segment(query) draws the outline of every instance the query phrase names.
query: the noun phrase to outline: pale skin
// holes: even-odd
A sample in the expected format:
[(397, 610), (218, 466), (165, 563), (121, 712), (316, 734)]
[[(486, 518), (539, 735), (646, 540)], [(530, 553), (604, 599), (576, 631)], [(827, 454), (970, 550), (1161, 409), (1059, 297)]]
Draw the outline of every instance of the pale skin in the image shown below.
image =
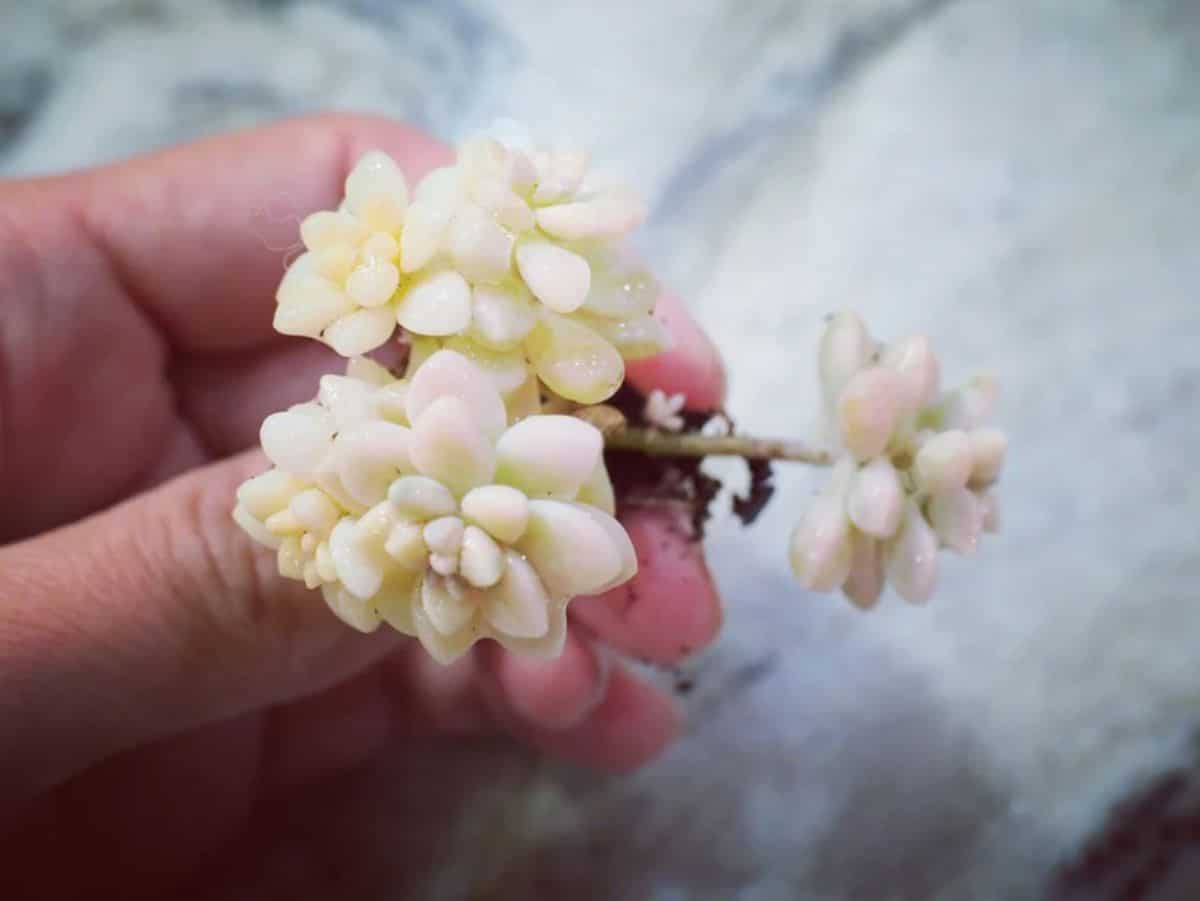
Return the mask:
[[(386, 630), (364, 637), (335, 620), (318, 596), (278, 577), (272, 554), (256, 547), (229, 519), (236, 485), (268, 464), (253, 448), (264, 415), (314, 395), (318, 375), (341, 363), (317, 344), (272, 332), (273, 293), (302, 215), (336, 205), (345, 173), (361, 152), (378, 147), (395, 156), (412, 180), (449, 158), (446, 147), (393, 121), (330, 115), (298, 120), (61, 177), (0, 183), (0, 742), (0, 837), (10, 862), (0, 881), (37, 873), (37, 896), (58, 897), (85, 884), (94, 897), (155, 895), (211, 863), (226, 842), (241, 838), (266, 803), (335, 773), (368, 763), (399, 743), (438, 734), (469, 739), (506, 733), (529, 746), (585, 765), (623, 772), (662, 753), (679, 729), (672, 700), (615, 661), (606, 667), (596, 647), (668, 664), (712, 641), (720, 625), (720, 606), (699, 550), (666, 515), (640, 511), (624, 521), (639, 550), (641, 572), (633, 584), (573, 603), (570, 635), (562, 657), (545, 663), (519, 659), (486, 642), (451, 668), (432, 663), (416, 643)], [(725, 382), (717, 355), (677, 301), (667, 296), (659, 308), (676, 342), (671, 352), (628, 369), (638, 387), (684, 393), (696, 409), (720, 404)]]

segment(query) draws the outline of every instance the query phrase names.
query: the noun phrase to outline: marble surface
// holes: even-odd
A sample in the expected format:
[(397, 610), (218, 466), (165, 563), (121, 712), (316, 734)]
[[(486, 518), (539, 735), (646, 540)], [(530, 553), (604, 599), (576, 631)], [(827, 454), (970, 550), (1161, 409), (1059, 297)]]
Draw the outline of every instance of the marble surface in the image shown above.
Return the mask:
[[(328, 106), (388, 112), (452, 139), (500, 114), (579, 137), (644, 191), (654, 210), (641, 242), (657, 269), (716, 334), (732, 370), (731, 407), (749, 429), (796, 432), (812, 427), (811, 351), (823, 313), (848, 305), (861, 310), (882, 335), (920, 329), (935, 337), (952, 377), (983, 368), (1001, 375), (1014, 450), (1004, 489), (1004, 531), (973, 561), (948, 565), (936, 603), (915, 611), (891, 599), (872, 617), (798, 590), (786, 575), (780, 538), (813, 487), (804, 474), (786, 474), (779, 499), (755, 530), (717, 529), (709, 546), (729, 610), (721, 642), (689, 666), (688, 736), (667, 759), (630, 779), (608, 781), (500, 750), (415, 749), (325, 792), (327, 820), (280, 835), (261, 882), (240, 886), (242, 896), (356, 897), (537, 898), (712, 899), (1192, 898), (1196, 867), (1162, 865), (1136, 896), (1137, 856), (1117, 850), (1073, 887), (1063, 874), (1104, 828), (1111, 807), (1169, 770), (1193, 779), (1200, 710), (1200, 292), (1200, 10), (1189, 0), (798, 0), (552, 3), (535, 0), (188, 2), (184, 0), (0, 0), (0, 176), (62, 170), (252, 122)], [(435, 808), (417, 789), (437, 766), (458, 790)], [(339, 867), (313, 860), (314, 830), (338, 830)], [(417, 874), (394, 863), (402, 846), (422, 848), (431, 869)]]

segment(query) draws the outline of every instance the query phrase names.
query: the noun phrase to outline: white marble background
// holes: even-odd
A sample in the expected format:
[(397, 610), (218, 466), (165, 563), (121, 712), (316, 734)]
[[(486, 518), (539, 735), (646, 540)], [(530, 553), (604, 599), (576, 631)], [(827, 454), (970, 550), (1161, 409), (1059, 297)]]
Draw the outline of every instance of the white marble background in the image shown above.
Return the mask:
[[(917, 611), (892, 600), (872, 617), (796, 589), (785, 572), (781, 538), (812, 486), (804, 474), (784, 474), (781, 496), (755, 530), (718, 529), (710, 548), (729, 606), (719, 645), (690, 666), (689, 736), (668, 758), (629, 781), (601, 780), (501, 752), (440, 752), (461, 791), (448, 833), (429, 834), (427, 801), (414, 792), (433, 762), (416, 751), (329, 793), (327, 820), (281, 836), (265, 884), (245, 886), (245, 895), (519, 898), (989, 899), (1046, 897), (1056, 869), (1099, 827), (1111, 804), (1167, 768), (1192, 765), (1200, 702), (1200, 8), (1191, 0), (688, 0), (547, 3), (536, 0), (193, 2), (186, 0), (0, 0), (0, 175), (72, 168), (218, 130), (320, 107), (371, 109), (410, 119), (450, 139), (501, 114), (580, 137), (645, 191), (655, 210), (642, 240), (652, 262), (716, 334), (732, 369), (731, 407), (749, 429), (795, 432), (812, 426), (811, 352), (823, 312), (853, 305), (884, 334), (920, 329), (934, 335), (952, 378), (983, 367), (1001, 375), (1014, 449), (1004, 488), (1004, 531), (973, 561), (948, 565), (937, 602)], [(314, 830), (340, 830), (341, 880), (324, 888), (310, 854)], [(416, 875), (394, 863), (399, 847), (416, 843), (428, 851), (433, 872)], [(1144, 898), (1194, 898), (1180, 866)], [(1125, 897), (1115, 876), (1085, 897)]]

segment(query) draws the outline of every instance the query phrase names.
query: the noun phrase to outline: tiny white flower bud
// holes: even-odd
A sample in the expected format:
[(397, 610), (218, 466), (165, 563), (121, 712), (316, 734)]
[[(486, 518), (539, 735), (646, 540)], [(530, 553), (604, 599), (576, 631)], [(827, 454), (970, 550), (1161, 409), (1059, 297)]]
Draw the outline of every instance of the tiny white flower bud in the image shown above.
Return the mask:
[(680, 413), (686, 401), (685, 394), (679, 393), (669, 396), (659, 389), (653, 389), (646, 398), (643, 413), (644, 417), (648, 423), (666, 431), (676, 432), (682, 430), (684, 424), (684, 420)]
[(866, 534), (879, 538), (889, 538), (894, 534), (900, 522), (905, 496), (899, 475), (889, 460), (882, 457), (870, 461), (856, 473), (852, 480), (847, 498), (846, 508), (850, 521)]
[(815, 591), (831, 591), (841, 586), (849, 573), (851, 562), (850, 526), (844, 511), (842, 497), (827, 493), (818, 497), (804, 514), (792, 534), (789, 547), (789, 559), (795, 576), (808, 588)]
[(872, 367), (860, 371), (852, 377), (838, 399), (838, 420), (842, 444), (859, 460), (875, 458), (884, 451), (894, 431), (900, 411), (902, 380), (895, 371), (881, 367)]
[(966, 485), (972, 469), (971, 443), (966, 433), (960, 430), (951, 430), (934, 435), (922, 444), (916, 455), (913, 467), (914, 478), (919, 489), (933, 495), (943, 494), (961, 489)]

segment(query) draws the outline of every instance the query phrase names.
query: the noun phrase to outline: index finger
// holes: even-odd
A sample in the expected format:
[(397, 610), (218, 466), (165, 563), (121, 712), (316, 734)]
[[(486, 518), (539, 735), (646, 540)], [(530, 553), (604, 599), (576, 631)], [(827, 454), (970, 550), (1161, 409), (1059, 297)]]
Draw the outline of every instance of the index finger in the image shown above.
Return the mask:
[(273, 298), (292, 247), (298, 246), (300, 221), (312, 211), (335, 208), (342, 196), (344, 179), (357, 158), (370, 149), (382, 149), (394, 157), (411, 181), (452, 159), (451, 149), (420, 131), (383, 118), (326, 114), (196, 142), (97, 170), (51, 180), (47, 190), (59, 192), (62, 204), (73, 209), (83, 237), (105, 256), (128, 293), (179, 349), (194, 352), (227, 352), (249, 349), (279, 338), (272, 328)]

